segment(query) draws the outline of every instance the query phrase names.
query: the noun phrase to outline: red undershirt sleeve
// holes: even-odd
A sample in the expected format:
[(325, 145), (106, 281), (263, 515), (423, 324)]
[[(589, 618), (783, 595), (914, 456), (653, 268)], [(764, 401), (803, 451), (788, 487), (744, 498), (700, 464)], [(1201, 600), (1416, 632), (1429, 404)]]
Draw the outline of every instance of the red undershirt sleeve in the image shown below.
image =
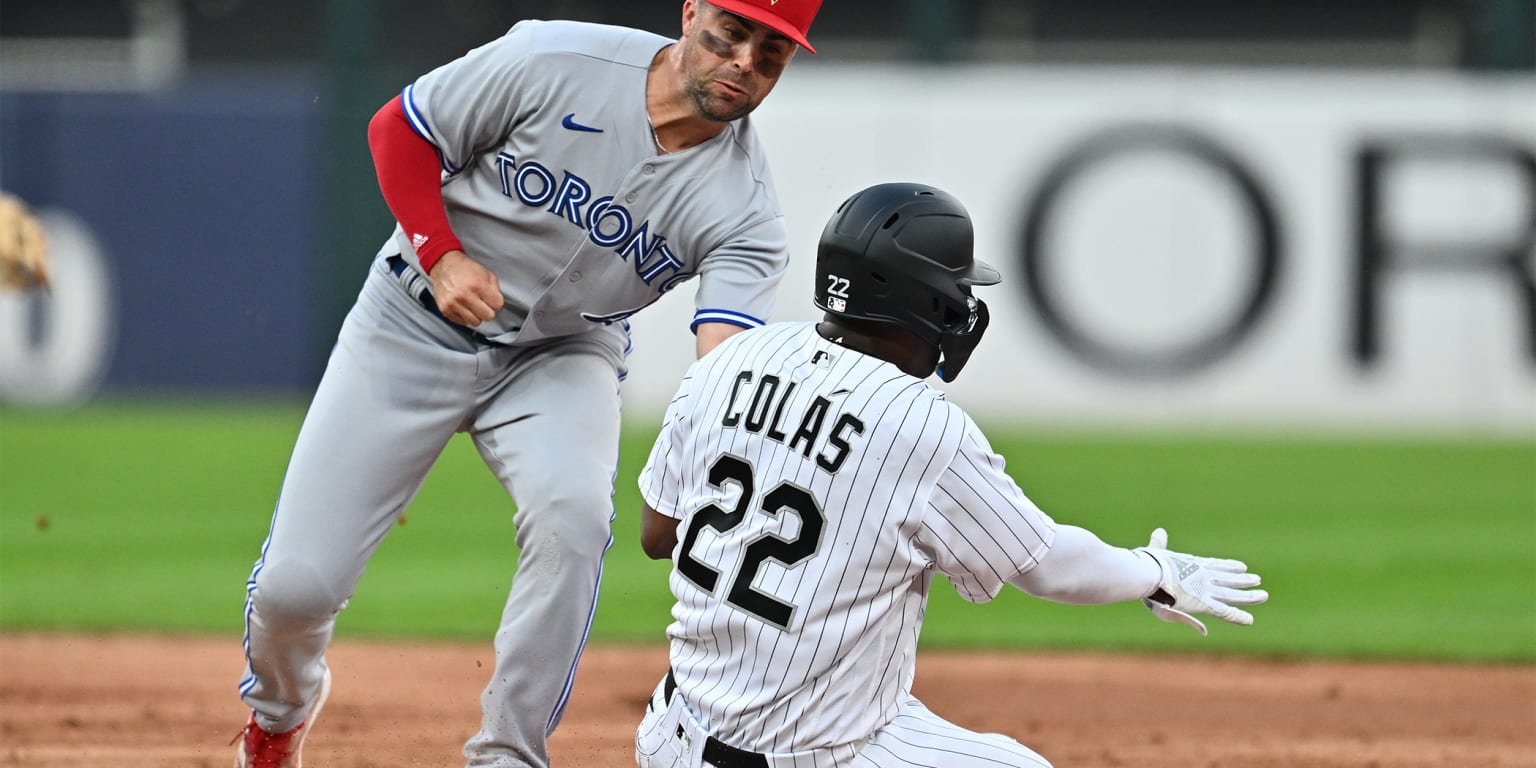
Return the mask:
[(428, 272), (448, 251), (464, 249), (451, 229), (443, 203), (441, 188), (441, 163), (436, 147), (415, 132), (404, 113), (400, 97), (396, 96), (375, 114), (368, 125), (368, 139), (382, 195), (388, 207), (410, 239), (419, 257), (421, 268)]

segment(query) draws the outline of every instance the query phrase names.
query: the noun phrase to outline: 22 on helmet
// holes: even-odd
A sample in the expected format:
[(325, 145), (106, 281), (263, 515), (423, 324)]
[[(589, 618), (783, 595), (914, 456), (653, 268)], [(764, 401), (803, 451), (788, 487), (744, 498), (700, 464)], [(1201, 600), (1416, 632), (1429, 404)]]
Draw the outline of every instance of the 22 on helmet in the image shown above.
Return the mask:
[(985, 303), (972, 296), (971, 286), (997, 284), (1002, 278), (996, 269), (973, 257), (974, 233), (969, 214), (956, 198), (936, 188), (918, 183), (885, 183), (866, 188), (846, 200), (827, 223), (818, 245), (815, 305), (836, 316), (899, 325), (941, 351), (938, 373), (945, 382), (954, 381), (983, 335), (990, 319)]

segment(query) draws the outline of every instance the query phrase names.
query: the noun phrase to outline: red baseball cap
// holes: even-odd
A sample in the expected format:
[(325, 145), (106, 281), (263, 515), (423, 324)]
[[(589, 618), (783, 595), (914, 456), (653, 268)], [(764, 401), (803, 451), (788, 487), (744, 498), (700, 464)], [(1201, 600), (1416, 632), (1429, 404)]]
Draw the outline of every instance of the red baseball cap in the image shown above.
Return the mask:
[(706, 0), (711, 4), (719, 8), (770, 28), (786, 36), (814, 55), (815, 50), (807, 40), (806, 34), (823, 0)]

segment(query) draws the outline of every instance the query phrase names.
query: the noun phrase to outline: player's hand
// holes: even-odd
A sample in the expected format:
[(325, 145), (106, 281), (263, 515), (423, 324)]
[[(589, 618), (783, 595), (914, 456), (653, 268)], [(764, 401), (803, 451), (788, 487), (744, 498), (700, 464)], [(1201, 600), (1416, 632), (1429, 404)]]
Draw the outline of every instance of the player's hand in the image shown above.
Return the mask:
[(451, 321), (467, 326), (476, 326), (493, 318), (505, 302), (496, 275), (484, 266), (473, 260), (462, 251), (454, 250), (445, 254), (431, 269), (429, 275), (433, 285), (433, 295), (440, 312)]
[(1160, 566), (1161, 574), (1158, 586), (1143, 602), (1159, 619), (1167, 622), (1188, 624), (1204, 635), (1208, 632), (1205, 625), (1191, 614), (1207, 614), (1235, 624), (1250, 625), (1254, 622), (1252, 614), (1235, 606), (1257, 605), (1269, 599), (1267, 591), (1253, 588), (1261, 583), (1259, 575), (1248, 573), (1246, 564), (1236, 560), (1201, 557), (1167, 550), (1167, 533), (1162, 527), (1154, 530), (1147, 546), (1135, 550), (1151, 557)]

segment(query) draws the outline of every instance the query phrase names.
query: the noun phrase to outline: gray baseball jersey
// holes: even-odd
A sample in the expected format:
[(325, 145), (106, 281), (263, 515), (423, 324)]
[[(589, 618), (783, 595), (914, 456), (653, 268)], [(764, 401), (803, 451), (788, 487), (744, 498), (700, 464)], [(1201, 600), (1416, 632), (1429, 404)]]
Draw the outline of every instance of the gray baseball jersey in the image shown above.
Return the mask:
[[(676, 394), (639, 483), (644, 499), (660, 513), (680, 520), (671, 584), (676, 600), (668, 633), (677, 692), (702, 731), (731, 746), (754, 752), (780, 754), (861, 746), (901, 722), (934, 724), (932, 713), (910, 718), (922, 706), (910, 697), (916, 648), (932, 575), (944, 573), (968, 601), (993, 599), (1007, 580), (1034, 567), (1051, 545), (1056, 525), (1014, 483), (972, 419), (935, 388), (886, 362), (826, 341), (811, 323), (778, 323), (736, 335), (693, 366)], [(1044, 765), (1038, 755), (1004, 737), (1007, 765)], [(978, 735), (945, 723), (946, 747), (964, 753)]]
[[(615, 334), (623, 331), (615, 325), (689, 278), (698, 276), (695, 323), (714, 320), (750, 327), (761, 325), (772, 309), (777, 281), (786, 266), (787, 235), (763, 152), (749, 118), (740, 119), (700, 146), (658, 157), (646, 118), (645, 79), (654, 55), (672, 40), (643, 31), (566, 21), (524, 21), (501, 38), (427, 74), (405, 89), (401, 101), (414, 130), (438, 149), (444, 171), (443, 198), (454, 231), (470, 256), (496, 273), (507, 301), (498, 315), (476, 329), (496, 342), (526, 344), (608, 325)], [(401, 254), (418, 268), (411, 235), (398, 227), (383, 255)]]

